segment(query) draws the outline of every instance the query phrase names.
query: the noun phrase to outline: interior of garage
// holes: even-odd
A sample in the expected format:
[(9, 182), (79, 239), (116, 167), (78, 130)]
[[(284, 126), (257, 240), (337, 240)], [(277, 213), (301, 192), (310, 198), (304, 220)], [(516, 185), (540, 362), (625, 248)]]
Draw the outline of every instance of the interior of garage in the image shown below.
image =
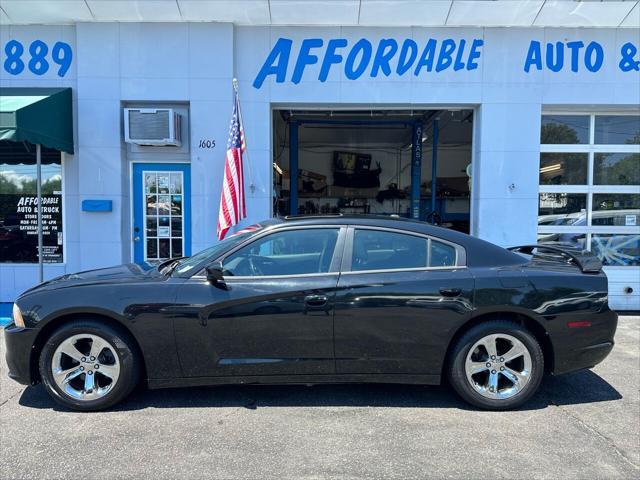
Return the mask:
[[(364, 214), (395, 215), (415, 218), (469, 233), (473, 116), (473, 109), (423, 110), (302, 110), (280, 109), (273, 111), (274, 216), (302, 214)], [(297, 171), (297, 182), (291, 182), (292, 173)]]

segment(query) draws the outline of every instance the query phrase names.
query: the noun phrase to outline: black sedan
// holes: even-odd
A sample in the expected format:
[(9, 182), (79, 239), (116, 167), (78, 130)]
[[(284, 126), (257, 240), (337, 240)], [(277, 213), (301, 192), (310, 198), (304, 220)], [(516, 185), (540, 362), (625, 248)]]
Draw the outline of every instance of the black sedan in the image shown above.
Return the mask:
[(423, 223), (387, 217), (326, 216), (271, 220), (254, 226), (190, 258), (172, 260), (156, 266), (129, 265), (65, 275), (42, 284), (24, 293), (14, 304), (13, 323), (4, 330), (10, 376), (23, 384), (43, 383), (49, 394), (62, 405), (82, 411), (106, 408), (125, 398), (143, 378), (150, 388), (224, 384), (277, 383), (381, 382), (438, 384), (446, 378), (461, 397), (477, 407), (497, 410), (515, 408), (534, 395), (545, 372), (558, 374), (594, 366), (610, 354), (618, 317), (607, 305), (607, 279), (598, 260), (588, 254), (557, 246), (518, 247), (511, 251), (470, 236)]

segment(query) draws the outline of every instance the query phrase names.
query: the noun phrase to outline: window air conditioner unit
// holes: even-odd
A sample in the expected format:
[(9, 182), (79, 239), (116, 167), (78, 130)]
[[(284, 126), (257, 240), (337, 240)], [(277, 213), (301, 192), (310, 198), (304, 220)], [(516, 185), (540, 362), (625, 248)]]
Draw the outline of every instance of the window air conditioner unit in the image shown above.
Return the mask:
[(124, 108), (124, 128), (125, 142), (145, 146), (181, 146), (181, 116), (172, 109), (164, 108)]

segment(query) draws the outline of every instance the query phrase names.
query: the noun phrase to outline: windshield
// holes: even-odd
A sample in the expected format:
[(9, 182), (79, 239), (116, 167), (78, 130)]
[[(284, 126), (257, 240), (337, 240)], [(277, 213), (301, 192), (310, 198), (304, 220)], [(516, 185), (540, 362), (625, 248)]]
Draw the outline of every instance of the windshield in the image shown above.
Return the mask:
[(173, 271), (178, 274), (186, 272), (200, 264), (208, 259), (212, 261), (235, 244), (241, 242), (250, 236), (256, 233), (257, 229), (249, 231), (241, 232), (222, 241), (213, 246), (199, 252), (191, 257), (181, 260)]

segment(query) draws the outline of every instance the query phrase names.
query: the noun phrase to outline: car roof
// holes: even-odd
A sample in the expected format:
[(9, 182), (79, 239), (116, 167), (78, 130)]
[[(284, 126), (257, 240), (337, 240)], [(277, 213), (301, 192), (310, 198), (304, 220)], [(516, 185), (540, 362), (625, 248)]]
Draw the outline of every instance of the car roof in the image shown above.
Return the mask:
[(513, 265), (527, 263), (524, 257), (491, 243), (470, 235), (417, 220), (393, 216), (371, 215), (356, 215), (333, 214), (329, 215), (296, 215), (279, 218), (261, 224), (272, 229), (276, 229), (296, 225), (304, 226), (325, 225), (344, 225), (382, 227), (408, 231), (436, 237), (459, 245), (465, 248), (468, 266), (479, 267), (487, 267), (505, 265)]

